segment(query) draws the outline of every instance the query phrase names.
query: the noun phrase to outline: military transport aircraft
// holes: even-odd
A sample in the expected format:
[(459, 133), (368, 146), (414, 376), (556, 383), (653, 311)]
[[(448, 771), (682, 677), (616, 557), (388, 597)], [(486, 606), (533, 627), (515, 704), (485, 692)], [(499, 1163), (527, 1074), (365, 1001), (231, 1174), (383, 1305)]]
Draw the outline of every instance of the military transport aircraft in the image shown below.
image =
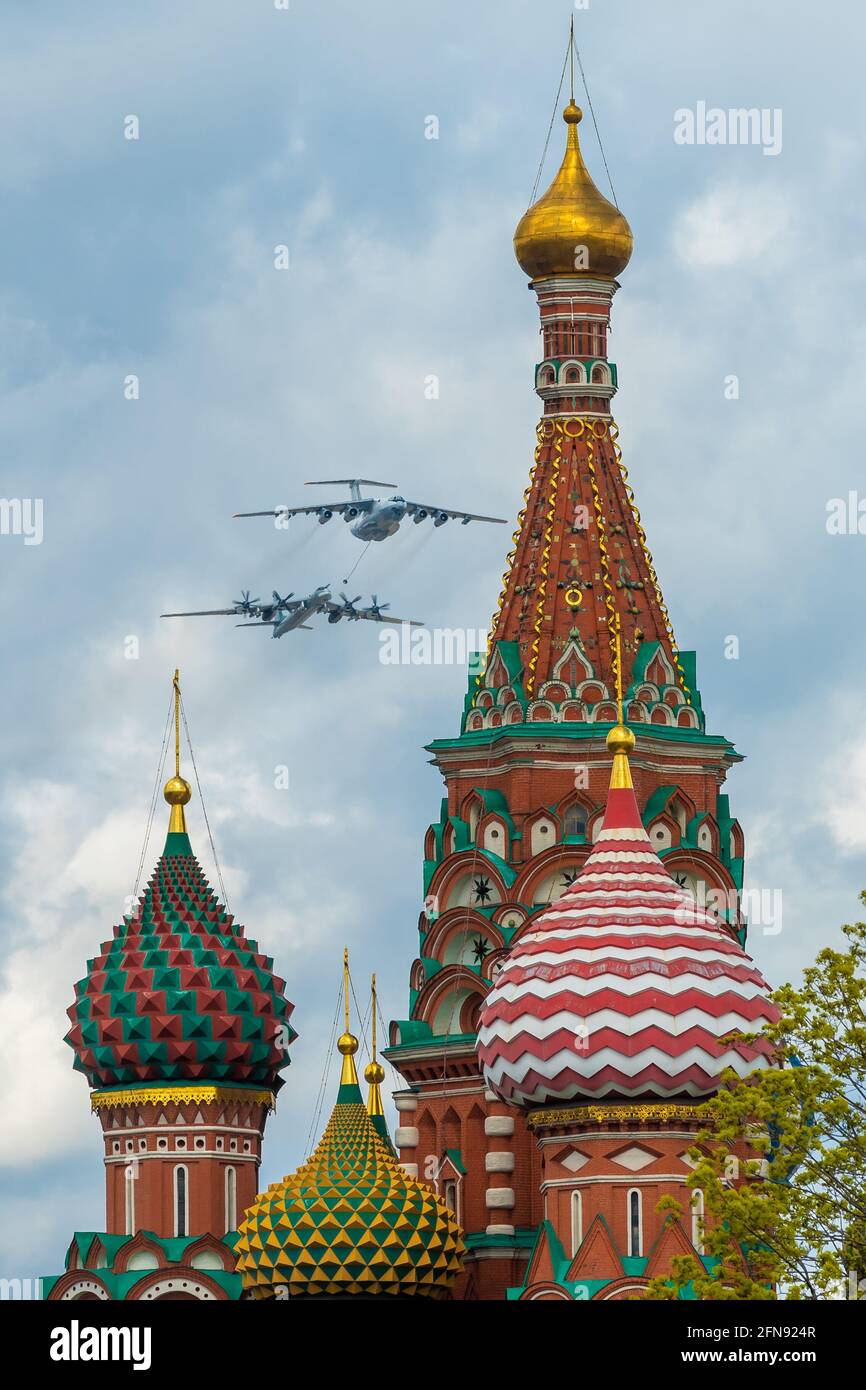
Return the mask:
[(409, 501), (399, 494), (381, 497), (361, 497), (360, 486), (392, 488), (397, 485), (362, 479), (339, 479), (307, 482), (305, 486), (329, 486), (344, 485), (350, 488), (350, 500), (292, 508), (278, 507), (270, 510), (235, 514), (236, 517), (270, 516), (288, 521), (290, 517), (298, 515), (315, 515), (320, 524), (325, 524), (338, 512), (348, 524), (352, 534), (364, 542), (382, 541), (395, 534), (404, 518), (408, 515), (418, 524), (431, 517), (435, 528), (452, 519), (459, 520), (464, 526), (473, 521), (506, 524), (504, 519), (486, 516)]
[(249, 590), (242, 591), (242, 597), (234, 602), (231, 607), (218, 610), (196, 610), (188, 612), (162, 614), (161, 617), (212, 616), (231, 616), (249, 618), (253, 621), (237, 623), (238, 627), (271, 627), (273, 638), (278, 638), (295, 629), (309, 630), (307, 619), (320, 613), (327, 614), (328, 624), (335, 624), (344, 618), (349, 621), (369, 620), (376, 622), (422, 626), (416, 621), (387, 616), (384, 611), (390, 604), (380, 604), (374, 593), (369, 607), (356, 607), (362, 596), (351, 599), (341, 592), (339, 601), (333, 600), (329, 585), (322, 585), (304, 598), (295, 598), (291, 592), (282, 598), (274, 589), (271, 602), (262, 602), (259, 598), (251, 599)]

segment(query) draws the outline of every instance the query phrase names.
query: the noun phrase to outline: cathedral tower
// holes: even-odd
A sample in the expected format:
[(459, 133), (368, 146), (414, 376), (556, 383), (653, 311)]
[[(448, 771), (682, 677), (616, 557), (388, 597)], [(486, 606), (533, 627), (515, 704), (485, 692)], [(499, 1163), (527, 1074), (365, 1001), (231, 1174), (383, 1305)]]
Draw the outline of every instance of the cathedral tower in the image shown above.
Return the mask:
[(284, 981), (212, 891), (191, 847), (184, 814), (193, 792), (180, 771), (180, 689), (174, 673), (175, 771), (163, 790), (171, 810), (165, 846), (143, 895), (91, 961), (76, 988), (66, 1040), (75, 1051), (75, 1068), (86, 1075), (103, 1134), (106, 1199), (105, 1232), (76, 1232), (67, 1255), (66, 1273), (48, 1283), (50, 1299), (233, 1298), (241, 1296), (233, 1248), (242, 1214), (256, 1196), (264, 1130), (294, 1038)]
[[(538, 1148), (543, 1219), (522, 1285), (509, 1294), (526, 1299), (620, 1299), (637, 1297), (654, 1276), (666, 1277), (677, 1254), (705, 1260), (702, 1197), (687, 1187), (693, 1164), (689, 1152), (705, 1123), (701, 1103), (717, 1090), (726, 1068), (743, 1077), (772, 1064), (768, 1043), (745, 1041), (779, 1016), (762, 975), (724, 925), (676, 884), (653, 849), (638, 812), (629, 764), (635, 736), (619, 722), (606, 738), (613, 766), (603, 825), (590, 856), (575, 883), (516, 940), (482, 1009), (477, 1050), (490, 1091), (525, 1116)], [(661, 1198), (673, 1199), (690, 1220), (673, 1219), (658, 1210)]]
[(707, 732), (693, 653), (679, 649), (620, 448), (611, 406), (619, 380), (609, 352), (611, 305), (632, 251), (632, 235), (624, 215), (597, 190), (584, 163), (578, 136), (582, 113), (572, 99), (563, 110), (567, 149), (552, 185), (523, 216), (514, 237), (517, 258), (539, 303), (543, 359), (535, 366), (534, 387), (542, 403), (535, 452), (481, 672), (471, 671), (458, 734), (429, 745), (447, 791), (424, 845), (424, 907), (410, 980), (409, 1018), (392, 1024), (388, 1056), (408, 1084), (395, 1097), (401, 1121), (396, 1138), (404, 1164), (452, 1194), (468, 1245), (467, 1297), (496, 1298), (520, 1281), (542, 1217), (539, 1159), (523, 1118), (486, 1087), (476, 1057), (476, 1031), (484, 1001), (508, 951), (576, 879), (603, 827), (609, 767), (605, 738), (616, 721), (616, 688), (623, 680), (626, 718), (636, 737), (631, 766), (641, 823), (670, 876), (720, 921), (722, 932), (741, 944), (746, 934), (740, 910), (744, 841), (723, 789), (728, 770), (740, 758), (727, 739)]

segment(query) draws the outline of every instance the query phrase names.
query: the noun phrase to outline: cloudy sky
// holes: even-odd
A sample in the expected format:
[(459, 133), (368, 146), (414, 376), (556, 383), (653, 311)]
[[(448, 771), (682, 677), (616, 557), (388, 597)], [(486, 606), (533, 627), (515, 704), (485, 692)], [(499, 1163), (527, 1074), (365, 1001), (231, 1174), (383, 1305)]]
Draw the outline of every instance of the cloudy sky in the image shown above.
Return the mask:
[[(104, 1224), (100, 1133), (62, 1037), (74, 981), (121, 914), (136, 877), (174, 666), (180, 665), (197, 760), (231, 907), (285, 975), (300, 1037), (266, 1146), (265, 1182), (292, 1168), (306, 1152), (347, 940), (358, 987), (378, 969), (384, 1014), (403, 1016), (420, 904), (422, 837), (441, 792), (422, 745), (456, 731), (466, 678), (459, 667), (385, 667), (372, 625), (302, 632), (278, 644), (222, 621), (159, 622), (164, 608), (224, 606), (245, 587), (257, 594), (340, 582), (361, 551), (345, 528), (298, 525), (289, 536), (231, 513), (300, 500), (303, 479), (361, 474), (398, 483), (408, 494), (512, 517), (524, 488), (534, 442), (537, 315), (510, 246), (543, 150), (572, 11), (566, 0), (432, 4), (233, 0), (5, 4), (0, 49), (0, 494), (44, 501), (42, 544), (0, 534), (4, 754), (0, 768), (0, 914), (3, 926), (0, 1274), (58, 1272), (71, 1231)], [(681, 647), (696, 648), (707, 723), (748, 757), (728, 786), (746, 833), (750, 885), (783, 892), (783, 931), (752, 937), (752, 950), (773, 982), (793, 977), (857, 910), (866, 878), (863, 599), (866, 535), (828, 535), (827, 500), (865, 494), (861, 385), (866, 367), (862, 54), (866, 16), (852, 0), (800, 0), (596, 0), (575, 12), (576, 31), (618, 199), (635, 231), (636, 251), (613, 307), (622, 442)], [(486, 628), (497, 596), (505, 546), (502, 528), (446, 528), (419, 541), (410, 531), (363, 559), (353, 586), (433, 625)], [(675, 143), (675, 112), (698, 104), (782, 111), (782, 150)], [(189, 827), (202, 863), (213, 863), (196, 802)], [(605, 187), (590, 122), (582, 126), (587, 161)], [(146, 870), (160, 850), (165, 817), (160, 803)], [(545, 183), (563, 145), (555, 123)], [(289, 270), (275, 269), (274, 247), (289, 247)], [(425, 399), (427, 375), (439, 376), (439, 400)], [(439, 118), (439, 140), (424, 139), (428, 116)]]

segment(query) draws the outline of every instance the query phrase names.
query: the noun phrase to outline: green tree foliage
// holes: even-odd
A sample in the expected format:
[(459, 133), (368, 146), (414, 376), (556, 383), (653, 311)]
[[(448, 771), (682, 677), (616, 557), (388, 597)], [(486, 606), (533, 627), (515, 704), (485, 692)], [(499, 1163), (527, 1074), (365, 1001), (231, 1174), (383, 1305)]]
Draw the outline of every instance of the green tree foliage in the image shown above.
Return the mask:
[[(733, 1300), (866, 1297), (866, 922), (843, 927), (848, 949), (824, 948), (804, 974), (802, 987), (783, 986), (772, 996), (781, 1013), (778, 1021), (763, 1034), (772, 1044), (775, 1066), (742, 1081), (729, 1071), (720, 1090), (707, 1104), (707, 1124), (691, 1153), (697, 1164), (688, 1184), (703, 1194), (706, 1219), (703, 1253), (714, 1261), (709, 1271), (691, 1256), (675, 1259), (672, 1278), (652, 1280), (645, 1297), (660, 1300), (680, 1297), (689, 1284), (698, 1299)], [(675, 1219), (684, 1215), (678, 1204), (668, 1197), (658, 1205)]]

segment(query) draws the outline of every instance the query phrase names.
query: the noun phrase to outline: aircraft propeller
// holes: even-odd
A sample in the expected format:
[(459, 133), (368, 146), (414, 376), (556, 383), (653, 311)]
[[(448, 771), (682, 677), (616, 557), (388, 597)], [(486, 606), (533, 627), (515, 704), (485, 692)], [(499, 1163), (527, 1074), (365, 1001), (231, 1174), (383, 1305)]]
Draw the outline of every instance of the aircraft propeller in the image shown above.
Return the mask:
[(234, 606), (237, 611), (244, 614), (250, 614), (260, 601), (259, 598), (251, 599), (249, 590), (243, 590), (241, 600), (234, 600)]
[(357, 611), (355, 606), (360, 600), (362, 596), (358, 595), (353, 599), (349, 599), (342, 591), (340, 597), (343, 604), (343, 611), (345, 615), (351, 618), (357, 615)]
[(381, 618), (382, 612), (390, 607), (389, 603), (380, 604), (376, 594), (373, 594), (369, 611), (372, 618), (377, 620)]

